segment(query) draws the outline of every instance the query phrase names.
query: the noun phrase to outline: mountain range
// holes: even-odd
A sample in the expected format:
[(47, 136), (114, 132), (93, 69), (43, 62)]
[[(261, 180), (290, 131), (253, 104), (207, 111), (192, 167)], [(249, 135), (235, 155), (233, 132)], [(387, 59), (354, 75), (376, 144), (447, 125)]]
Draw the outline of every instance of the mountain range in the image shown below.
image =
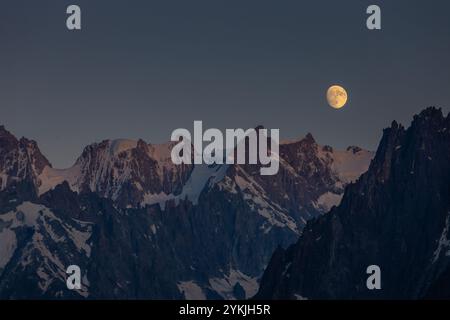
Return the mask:
[[(376, 153), (352, 146), (342, 151), (317, 144), (312, 135), (280, 143), (280, 170), (276, 176), (260, 176), (260, 165), (174, 165), (170, 158), (171, 143), (157, 145), (138, 140), (107, 140), (87, 146), (71, 168), (56, 170), (41, 152), (36, 142), (23, 138), (19, 139), (0, 126), (0, 299), (295, 299), (405, 299), (450, 298), (450, 115), (444, 116), (441, 110), (431, 107), (416, 115), (408, 129), (394, 121), (385, 129)], [(81, 268), (82, 289), (69, 291), (66, 286), (66, 267), (76, 264)], [(380, 268), (381, 290), (370, 290), (367, 286), (367, 268), (374, 265)]]
[[(366, 171), (374, 153), (354, 146), (339, 150), (317, 144), (311, 133), (300, 139), (285, 142), (280, 144), (280, 170), (276, 176), (260, 176), (258, 165), (174, 165), (170, 158), (171, 143), (157, 145), (138, 140), (107, 140), (87, 146), (73, 166), (67, 169), (55, 169), (41, 152), (36, 142), (24, 138), (18, 139), (2, 126), (0, 130), (0, 299), (34, 298), (43, 299), (115, 298), (182, 299), (236, 299), (251, 298), (259, 289), (259, 279), (277, 247), (285, 248), (297, 241), (308, 221), (324, 214), (340, 202), (346, 187)], [(66, 267), (76, 264), (83, 274), (81, 290), (69, 291), (66, 286)]]

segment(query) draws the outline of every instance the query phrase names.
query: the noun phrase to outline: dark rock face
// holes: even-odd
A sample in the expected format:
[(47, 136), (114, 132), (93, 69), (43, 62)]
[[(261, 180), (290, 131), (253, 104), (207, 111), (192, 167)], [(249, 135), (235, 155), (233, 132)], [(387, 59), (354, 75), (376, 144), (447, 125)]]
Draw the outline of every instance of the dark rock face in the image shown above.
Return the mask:
[[(410, 127), (406, 130), (394, 121), (390, 128), (385, 130), (376, 155), (368, 171), (354, 184), (347, 186), (342, 202), (329, 213), (309, 222), (297, 243), (286, 250), (279, 248), (274, 254), (265, 272), (256, 298), (271, 299), (294, 299), (298, 298), (319, 299), (380, 299), (449, 298), (450, 234), (450, 116), (444, 117), (440, 109), (428, 108), (415, 117)], [(366, 268), (371, 265), (378, 265), (381, 270), (381, 290), (368, 290), (366, 284), (367, 277)]]
[[(322, 196), (331, 194), (339, 199), (348, 180), (346, 171), (342, 171), (340, 165), (344, 162), (358, 175), (367, 168), (372, 154), (364, 150), (339, 152), (318, 146), (310, 134), (304, 139), (280, 145), (280, 172), (274, 176), (260, 176), (260, 165), (173, 165), (170, 160), (170, 144), (156, 146), (141, 141), (108, 140), (88, 146), (72, 168), (62, 170), (54, 169), (41, 154), (34, 142), (23, 139), (19, 141), (4, 129), (0, 131), (0, 167), (6, 182), (0, 193), (0, 298), (88, 298), (215, 299), (250, 298), (258, 290), (258, 280), (277, 246), (286, 247), (296, 241), (307, 221), (324, 213), (328, 198)], [(83, 275), (81, 291), (67, 291), (65, 269), (72, 264), (79, 265)]]
[[(14, 201), (20, 203), (21, 199), (37, 197), (38, 189), (40, 183), (38, 177), (42, 172), (46, 166), (51, 167), (50, 163), (41, 153), (35, 141), (29, 140), (25, 138), (17, 139), (1, 125), (0, 128), (0, 199), (6, 196), (4, 194), (15, 195)], [(0, 213), (10, 208), (13, 204), (12, 202), (0, 207)]]
[[(336, 185), (339, 179), (335, 174), (331, 165), (332, 159), (323, 158), (319, 150), (320, 148), (310, 133), (304, 139), (292, 144), (284, 145), (280, 146), (280, 156), (293, 168), (296, 175), (297, 181), (290, 184), (300, 189), (293, 193), (298, 196), (291, 200), (293, 205), (303, 205), (311, 202), (319, 197), (323, 194), (323, 190), (330, 192), (343, 193)], [(285, 177), (280, 177), (287, 179), (293, 176), (292, 173), (285, 173)], [(327, 152), (333, 152), (332, 149)]]

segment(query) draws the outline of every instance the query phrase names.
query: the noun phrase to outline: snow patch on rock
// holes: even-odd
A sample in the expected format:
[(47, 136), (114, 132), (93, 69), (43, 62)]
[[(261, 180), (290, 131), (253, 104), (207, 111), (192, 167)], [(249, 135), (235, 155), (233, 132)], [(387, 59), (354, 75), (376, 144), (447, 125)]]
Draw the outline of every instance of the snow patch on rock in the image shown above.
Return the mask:
[(184, 282), (179, 282), (177, 286), (180, 292), (180, 293), (184, 294), (185, 299), (188, 300), (206, 300), (206, 297), (202, 289), (198, 284), (193, 281), (186, 281)]
[(435, 263), (438, 259), (440, 257), (441, 253), (443, 250), (447, 250), (445, 253), (446, 256), (450, 256), (450, 250), (448, 250), (450, 247), (450, 239), (448, 239), (448, 234), (450, 226), (450, 212), (449, 212), (447, 217), (445, 226), (438, 242), (438, 245), (433, 255), (433, 261), (431, 262)]
[(211, 289), (218, 293), (222, 297), (227, 300), (232, 300), (236, 299), (233, 292), (234, 287), (238, 282), (244, 290), (246, 295), (246, 299), (253, 297), (257, 293), (259, 286), (257, 278), (249, 276), (238, 270), (231, 269), (228, 275), (226, 275), (222, 278), (213, 278), (209, 279), (209, 282)]
[(337, 194), (330, 192), (326, 192), (319, 197), (316, 203), (316, 207), (324, 212), (328, 212), (333, 206), (338, 206), (341, 201), (343, 194)]

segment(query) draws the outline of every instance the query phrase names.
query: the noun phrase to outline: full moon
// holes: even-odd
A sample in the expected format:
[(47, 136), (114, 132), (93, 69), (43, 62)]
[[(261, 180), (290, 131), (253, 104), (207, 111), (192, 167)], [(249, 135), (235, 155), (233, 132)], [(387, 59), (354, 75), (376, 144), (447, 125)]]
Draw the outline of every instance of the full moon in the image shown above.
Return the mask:
[(340, 109), (341, 108), (346, 104), (348, 96), (346, 91), (343, 87), (336, 85), (332, 85), (327, 91), (327, 100), (330, 106), (336, 109)]

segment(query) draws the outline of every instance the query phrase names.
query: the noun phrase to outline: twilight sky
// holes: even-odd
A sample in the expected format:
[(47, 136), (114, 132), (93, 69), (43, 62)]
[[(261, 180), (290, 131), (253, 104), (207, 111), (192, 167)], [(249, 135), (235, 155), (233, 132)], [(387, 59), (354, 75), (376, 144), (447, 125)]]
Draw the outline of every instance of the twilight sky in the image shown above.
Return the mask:
[[(430, 105), (440, 106), (447, 113), (450, 109), (450, 0), (397, 0), (393, 1), (337, 0), (176, 0), (70, 0), (2, 0), (0, 6), (0, 123), (17, 136), (24, 136), (38, 141), (42, 151), (56, 167), (66, 167), (72, 164), (87, 144), (109, 138), (140, 138), (153, 143), (168, 141), (175, 128), (192, 128), (194, 120), (203, 120), (205, 128), (249, 128), (261, 124), (268, 128), (279, 128), (282, 139), (299, 137), (311, 132), (318, 142), (340, 148), (353, 144), (375, 150), (383, 129), (395, 118), (407, 126), (415, 113)], [(342, 110), (335, 110), (328, 106), (325, 97), (327, 88), (333, 84), (340, 84), (348, 90), (349, 102)], [(82, 9), (82, 30), (74, 32), (66, 30), (66, 6), (77, 3)], [(377, 3), (382, 9), (382, 31), (369, 31), (366, 27), (366, 7)]]

